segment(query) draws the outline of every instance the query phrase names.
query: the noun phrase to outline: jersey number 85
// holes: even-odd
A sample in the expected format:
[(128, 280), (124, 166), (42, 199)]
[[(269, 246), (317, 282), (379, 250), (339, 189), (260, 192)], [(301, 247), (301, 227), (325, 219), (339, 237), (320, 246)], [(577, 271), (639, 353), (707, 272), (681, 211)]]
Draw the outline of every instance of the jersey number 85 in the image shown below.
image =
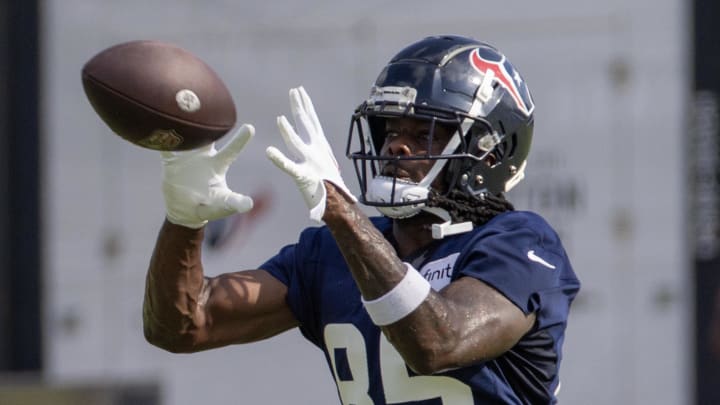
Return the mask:
[[(428, 400), (436, 398), (441, 398), (443, 404), (464, 405), (473, 405), (472, 393), (470, 387), (458, 380), (444, 376), (410, 376), (402, 357), (382, 334), (380, 339), (380, 356), (379, 360), (384, 391), (385, 403), (389, 404)], [(333, 366), (333, 371), (342, 403), (346, 405), (374, 405), (369, 393), (369, 376), (366, 347), (363, 336), (358, 328), (352, 324), (328, 324), (324, 330), (325, 343)], [(344, 349), (347, 354), (347, 361), (352, 376), (352, 380), (340, 380), (336, 356), (337, 349)]]

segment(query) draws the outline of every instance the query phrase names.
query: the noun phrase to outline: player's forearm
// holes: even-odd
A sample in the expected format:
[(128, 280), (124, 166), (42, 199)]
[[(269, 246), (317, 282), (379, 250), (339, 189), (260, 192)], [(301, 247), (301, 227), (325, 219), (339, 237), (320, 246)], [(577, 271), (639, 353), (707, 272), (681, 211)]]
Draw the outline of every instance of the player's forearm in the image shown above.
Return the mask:
[[(407, 271), (416, 271), (406, 267), (399, 258), (394, 248), (374, 226), (364, 213), (354, 204), (338, 199), (339, 193), (335, 190), (329, 191), (328, 206), (324, 219), (335, 239), (365, 300), (373, 300), (388, 293), (404, 278)], [(445, 365), (441, 358), (446, 353), (453, 351), (458, 337), (450, 322), (448, 305), (439, 294), (431, 291), (428, 297), (411, 314), (397, 322), (382, 327), (385, 334), (410, 367), (419, 372), (430, 373)]]
[(363, 296), (367, 300), (374, 299), (385, 294), (402, 280), (406, 269), (393, 247), (375, 227), (358, 206), (345, 200), (341, 193), (331, 187), (328, 190), (328, 204), (323, 219), (332, 233), (342, 253)]
[(192, 346), (193, 333), (200, 322), (198, 307), (205, 282), (201, 260), (201, 247), (203, 239), (203, 228), (196, 230), (172, 224), (166, 220), (159, 233), (147, 275), (143, 314), (145, 336), (150, 343), (171, 351), (188, 351), (187, 347)]

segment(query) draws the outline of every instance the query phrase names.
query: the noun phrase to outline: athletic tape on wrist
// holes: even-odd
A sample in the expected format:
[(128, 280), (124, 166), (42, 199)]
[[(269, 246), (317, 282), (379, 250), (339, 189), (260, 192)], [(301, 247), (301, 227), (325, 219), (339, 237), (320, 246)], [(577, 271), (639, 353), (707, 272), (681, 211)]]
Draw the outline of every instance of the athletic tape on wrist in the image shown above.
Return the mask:
[(408, 315), (416, 309), (425, 299), (428, 295), (431, 287), (429, 282), (410, 264), (404, 263), (407, 268), (404, 278), (390, 291), (384, 295), (376, 299), (368, 301), (361, 297), (363, 303), (373, 322), (379, 326), (383, 326), (394, 323)]

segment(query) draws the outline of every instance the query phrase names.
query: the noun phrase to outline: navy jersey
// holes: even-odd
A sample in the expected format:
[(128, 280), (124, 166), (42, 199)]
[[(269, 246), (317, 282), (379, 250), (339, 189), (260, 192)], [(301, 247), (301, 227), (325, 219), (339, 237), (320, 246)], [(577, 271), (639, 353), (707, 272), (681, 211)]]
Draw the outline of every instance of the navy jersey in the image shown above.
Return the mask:
[[(299, 322), (302, 335), (323, 350), (336, 382), (342, 404), (374, 404), (550, 404), (556, 402), (555, 393), (559, 386), (559, 369), (562, 345), (570, 304), (579, 289), (579, 282), (557, 235), (541, 217), (529, 212), (511, 211), (499, 215), (473, 231), (436, 241), (422, 254), (402, 259), (413, 264), (437, 291), (462, 276), (474, 277), (495, 288), (527, 314), (536, 312), (535, 326), (510, 350), (494, 360), (430, 375), (418, 375), (408, 368), (401, 357), (370, 318), (361, 302), (361, 296), (339, 249), (327, 227), (309, 228), (303, 231), (297, 243), (286, 247), (260, 267), (288, 286), (287, 302)], [(391, 221), (385, 217), (371, 218), (376, 227), (391, 241)]]

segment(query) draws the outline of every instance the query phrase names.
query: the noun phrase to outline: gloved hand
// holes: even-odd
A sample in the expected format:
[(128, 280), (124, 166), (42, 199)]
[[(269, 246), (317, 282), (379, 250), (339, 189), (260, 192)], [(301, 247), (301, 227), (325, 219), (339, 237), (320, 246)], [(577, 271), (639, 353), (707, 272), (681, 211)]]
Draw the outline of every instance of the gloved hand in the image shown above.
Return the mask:
[(353, 201), (358, 201), (348, 189), (341, 176), (337, 162), (324, 134), (311, 100), (303, 87), (291, 89), (289, 93), (290, 104), (297, 133), (284, 116), (277, 117), (277, 124), (283, 139), (293, 159), (287, 157), (275, 147), (268, 147), (266, 151), (267, 156), (274, 164), (293, 178), (298, 186), (307, 205), (310, 209), (310, 218), (316, 221), (321, 222), (325, 210), (327, 193), (323, 180), (328, 180), (338, 187)]
[(231, 164), (254, 134), (255, 128), (251, 125), (245, 124), (238, 129), (218, 152), (214, 143), (194, 150), (181, 152), (162, 152), (163, 178), (163, 190), (168, 220), (172, 223), (192, 228), (200, 228), (210, 220), (219, 219), (237, 213), (246, 212), (252, 208), (253, 202), (251, 198), (234, 192), (227, 187), (226, 174)]

